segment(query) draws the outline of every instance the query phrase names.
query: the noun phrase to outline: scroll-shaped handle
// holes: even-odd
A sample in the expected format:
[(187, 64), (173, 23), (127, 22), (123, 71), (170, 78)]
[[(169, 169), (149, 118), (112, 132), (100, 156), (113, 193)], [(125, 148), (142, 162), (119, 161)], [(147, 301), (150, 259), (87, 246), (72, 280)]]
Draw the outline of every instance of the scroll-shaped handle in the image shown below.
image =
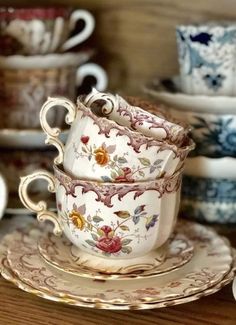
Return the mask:
[(76, 24), (79, 20), (83, 20), (84, 22), (84, 27), (82, 31), (81, 31), (77, 34), (73, 36), (65, 42), (62, 46), (62, 51), (66, 51), (78, 45), (87, 39), (88, 39), (94, 30), (95, 26), (95, 22), (94, 18), (91, 13), (85, 10), (80, 10), (80, 9), (74, 11), (71, 16), (69, 26), (71, 32), (75, 28)]
[(47, 137), (45, 141), (46, 144), (50, 144), (55, 146), (58, 150), (59, 154), (58, 155), (54, 160), (54, 163), (58, 165), (62, 163), (63, 162), (64, 154), (64, 145), (58, 138), (61, 132), (60, 128), (51, 128), (47, 121), (47, 114), (50, 109), (57, 106), (66, 108), (68, 111), (67, 116), (66, 114), (65, 120), (68, 125), (71, 125), (74, 120), (76, 116), (77, 109), (75, 104), (71, 101), (65, 98), (53, 98), (49, 97), (42, 107), (40, 113), (40, 120), (41, 126), (44, 132), (46, 133)]
[(58, 236), (62, 234), (63, 230), (58, 220), (57, 214), (51, 211), (47, 210), (47, 204), (44, 200), (37, 203), (33, 202), (30, 198), (28, 194), (28, 187), (30, 183), (37, 179), (42, 179), (48, 181), (48, 188), (49, 192), (54, 193), (56, 189), (54, 176), (50, 173), (43, 170), (39, 170), (27, 176), (21, 178), (19, 188), (19, 196), (24, 206), (28, 209), (32, 211), (37, 213), (37, 220), (41, 222), (48, 220), (52, 222), (54, 225), (53, 233)]

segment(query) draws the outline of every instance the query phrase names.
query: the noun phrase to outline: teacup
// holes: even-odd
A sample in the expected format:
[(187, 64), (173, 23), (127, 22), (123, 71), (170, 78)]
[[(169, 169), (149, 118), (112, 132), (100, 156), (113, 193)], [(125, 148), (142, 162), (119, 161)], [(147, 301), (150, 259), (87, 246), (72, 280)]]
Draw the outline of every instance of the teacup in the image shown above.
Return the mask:
[(181, 199), (181, 214), (191, 219), (194, 219), (200, 222), (217, 223), (236, 223), (236, 179), (224, 178), (216, 177), (216, 178), (192, 176), (185, 175), (183, 178), (182, 194)]
[[(1, 84), (0, 101), (1, 106), (0, 115), (0, 128), (10, 128), (25, 129), (40, 128), (40, 123), (38, 117), (39, 111), (42, 105), (48, 96), (56, 95), (67, 96), (74, 100), (76, 96), (76, 87), (81, 83), (81, 79), (88, 75), (93, 75), (97, 81), (97, 86), (104, 90), (107, 85), (107, 77), (105, 71), (99, 66), (92, 63), (81, 65), (91, 57), (91, 50), (86, 52), (57, 54), (52, 54), (36, 56), (0, 56), (0, 80)], [(50, 121), (55, 124), (62, 125), (64, 118), (64, 114), (55, 114), (50, 116)]]
[(174, 117), (187, 123), (192, 126), (191, 133), (192, 137), (196, 144), (196, 148), (193, 155), (204, 155), (208, 157), (221, 157), (225, 156), (236, 157), (236, 115), (232, 114), (227, 114), (223, 112), (223, 109), (221, 114), (207, 113), (193, 111), (189, 111), (178, 109), (168, 109), (169, 113)]
[[(155, 254), (166, 243), (174, 228), (179, 207), (182, 170), (177, 171), (173, 176), (147, 182), (125, 183), (102, 183), (77, 179), (70, 176), (54, 165), (54, 176), (49, 172), (42, 170), (22, 178), (19, 187), (19, 193), (22, 203), (30, 210), (37, 213), (38, 221), (50, 220), (54, 225), (54, 234), (59, 235), (64, 234), (80, 251), (79, 264), (84, 261), (94, 268), (98, 261), (109, 259), (109, 266), (114, 265), (129, 266), (144, 262), (142, 258), (146, 255)], [(28, 194), (28, 187), (31, 182), (40, 179), (47, 180), (49, 192), (56, 192), (57, 214), (47, 210), (47, 204), (43, 201), (36, 203), (31, 200)]]
[(181, 146), (184, 142), (189, 130), (181, 125), (173, 123), (172, 121), (167, 120), (159, 110), (159, 107), (150, 102), (142, 100), (141, 98), (129, 97), (126, 100), (120, 96), (107, 93), (102, 93), (93, 88), (92, 92), (86, 96), (83, 101), (85, 106), (94, 107), (97, 115), (105, 117), (112, 120), (121, 125), (126, 126), (133, 130), (138, 131), (147, 136), (150, 136), (157, 140), (164, 141), (162, 140)]
[[(88, 179), (96, 181), (115, 182), (125, 182), (144, 181), (172, 175), (176, 171), (182, 166), (189, 151), (194, 150), (194, 144), (191, 139), (186, 138), (185, 143), (182, 147), (152, 138), (132, 130), (104, 117), (100, 117), (93, 113), (92, 109), (84, 105), (81, 98), (78, 99), (77, 106), (72, 102), (64, 98), (49, 98), (42, 108), (40, 114), (40, 119), (42, 128), (47, 135), (46, 143), (54, 145), (58, 149), (59, 154), (54, 161), (57, 165), (63, 163), (64, 170), (74, 176), (81, 179)], [(58, 138), (61, 130), (50, 127), (47, 120), (48, 113), (52, 107), (59, 107), (66, 108), (69, 113), (66, 119), (66, 123), (72, 124), (65, 147)]]
[(7, 201), (7, 189), (6, 182), (3, 176), (0, 173), (0, 219), (1, 219), (4, 213), (5, 207), (6, 209)]
[[(20, 8), (2, 7), (0, 10), (0, 30), (1, 54), (7, 55), (18, 54), (34, 55), (39, 54), (45, 54), (60, 51), (66, 51), (85, 41), (92, 33), (95, 26), (95, 22), (93, 17), (88, 11), (79, 9), (72, 12), (71, 8), (61, 7), (44, 7)], [(68, 38), (79, 20), (85, 21), (83, 30), (70, 38)]]
[(235, 75), (236, 35), (236, 23), (207, 23), (209, 24), (197, 25), (181, 25), (176, 27), (179, 56), (181, 83), (182, 91), (188, 94), (211, 95), (235, 95), (236, 93)]

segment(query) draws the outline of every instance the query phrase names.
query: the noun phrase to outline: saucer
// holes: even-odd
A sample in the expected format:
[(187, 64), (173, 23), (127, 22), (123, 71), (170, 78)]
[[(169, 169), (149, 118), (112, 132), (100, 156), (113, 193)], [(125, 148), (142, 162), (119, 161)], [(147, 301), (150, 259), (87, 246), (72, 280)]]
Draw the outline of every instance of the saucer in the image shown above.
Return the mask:
[(194, 254), (191, 260), (186, 264), (175, 271), (158, 275), (150, 278), (119, 280), (120, 281), (90, 279), (69, 274), (58, 270), (46, 264), (39, 254), (37, 246), (37, 242), (43, 232), (38, 228), (32, 229), (23, 233), (17, 232), (8, 235), (4, 243), (7, 250), (7, 258), (10, 268), (21, 281), (36, 290), (50, 295), (62, 298), (66, 301), (74, 300), (85, 303), (93, 303), (96, 307), (100, 304), (121, 305), (123, 309), (128, 309), (145, 304), (151, 304), (148, 308), (154, 308), (153, 305), (158, 303), (175, 299), (180, 299), (200, 293), (220, 283), (226, 275), (231, 269), (232, 260), (231, 251), (229, 244), (213, 230), (202, 225), (188, 222), (182, 222), (179, 227), (187, 234), (189, 239), (193, 241), (194, 247)]
[(78, 300), (74, 299), (70, 299), (56, 296), (51, 293), (50, 294), (36, 289), (26, 284), (16, 276), (10, 268), (6, 258), (7, 252), (0, 250), (0, 254), (1, 274), (5, 279), (12, 283), (20, 289), (26, 292), (51, 301), (63, 303), (79, 307), (94, 308), (98, 309), (115, 310), (139, 310), (159, 308), (173, 306), (186, 303), (200, 299), (202, 297), (213, 294), (215, 293), (228, 284), (232, 281), (236, 273), (232, 270), (217, 284), (203, 291), (193, 295), (187, 296), (184, 298), (170, 300), (154, 303), (145, 303), (125, 305), (119, 305), (100, 303), (88, 303)]
[(82, 277), (86, 277), (96, 279), (123, 279), (149, 277), (175, 270), (188, 262), (193, 257), (194, 249), (193, 245), (187, 237), (188, 236), (177, 229), (177, 232), (173, 235), (168, 244), (167, 251), (164, 262), (160, 265), (158, 264), (149, 270), (142, 270), (125, 274), (111, 273), (107, 269), (97, 270), (89, 268), (82, 264), (78, 256), (79, 250), (70, 242), (64, 237), (63, 238), (55, 236), (51, 233), (47, 233), (39, 239), (38, 244), (39, 253), (47, 263), (63, 271)]
[[(28, 149), (35, 148), (44, 148), (45, 146), (46, 134), (42, 131), (44, 130), (36, 129), (29, 129), (25, 130), (17, 129), (0, 129), (0, 147), (9, 148), (19, 149), (20, 148)], [(61, 141), (65, 144), (68, 134), (69, 130), (63, 130), (60, 134)]]
[(178, 76), (174, 76), (174, 77), (162, 79), (156, 78), (143, 87), (143, 92), (150, 96), (151, 98), (156, 99), (162, 103), (168, 106), (176, 107), (183, 110), (187, 110), (199, 112), (204, 112), (220, 114), (236, 114), (236, 97), (230, 96), (216, 96), (194, 95), (189, 95), (181, 92), (180, 87), (180, 80)]

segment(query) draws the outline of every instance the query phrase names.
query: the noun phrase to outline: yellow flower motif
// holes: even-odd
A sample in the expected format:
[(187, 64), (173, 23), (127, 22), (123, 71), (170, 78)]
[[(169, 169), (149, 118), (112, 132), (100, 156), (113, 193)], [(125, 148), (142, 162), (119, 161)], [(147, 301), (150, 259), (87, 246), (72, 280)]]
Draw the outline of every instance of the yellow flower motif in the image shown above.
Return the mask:
[(86, 223), (84, 218), (83, 215), (81, 215), (78, 211), (72, 210), (72, 211), (69, 215), (69, 217), (74, 225), (79, 229), (82, 230), (84, 229), (85, 223)]
[(96, 161), (99, 165), (103, 166), (107, 165), (107, 164), (109, 160), (109, 155), (107, 151), (104, 147), (100, 147), (98, 148), (94, 151), (95, 155), (95, 159)]

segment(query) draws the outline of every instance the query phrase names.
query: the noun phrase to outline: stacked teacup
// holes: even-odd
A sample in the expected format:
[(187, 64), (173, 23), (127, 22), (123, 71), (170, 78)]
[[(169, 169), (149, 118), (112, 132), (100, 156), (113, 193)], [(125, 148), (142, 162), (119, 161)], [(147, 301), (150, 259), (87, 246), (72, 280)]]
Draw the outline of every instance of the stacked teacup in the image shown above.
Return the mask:
[[(127, 273), (151, 269), (163, 262), (169, 238), (173, 231), (179, 207), (182, 172), (187, 154), (195, 147), (188, 135), (189, 130), (166, 119), (149, 103), (136, 98), (123, 98), (117, 95), (99, 93), (95, 89), (89, 94), (78, 98), (77, 105), (65, 98), (49, 98), (43, 106), (40, 113), (40, 119), (42, 127), (47, 136), (46, 142), (55, 146), (60, 151), (54, 162), (54, 175), (43, 169), (21, 179), (19, 193), (22, 203), (29, 209), (37, 213), (38, 221), (49, 220), (53, 222), (55, 234), (64, 234), (74, 245), (79, 263), (84, 267), (106, 273)], [(57, 213), (48, 211), (46, 202), (34, 203), (28, 195), (28, 187), (31, 182), (41, 178), (49, 182), (49, 191), (56, 193)], [(56, 107), (67, 108), (66, 122), (72, 125), (65, 145), (59, 140), (60, 130), (50, 126), (47, 114)], [(149, 112), (155, 111), (156, 115)]]
[(172, 91), (158, 91), (158, 96), (164, 103), (176, 107), (169, 110), (173, 116), (189, 123), (192, 127), (192, 136), (196, 144), (196, 149), (193, 153), (193, 158), (189, 158), (186, 165), (185, 176), (183, 181), (182, 206), (183, 215), (205, 222), (236, 223), (236, 174), (235, 170), (236, 162), (236, 96), (235, 70), (236, 66), (236, 25), (232, 23), (210, 23), (201, 25), (181, 25), (176, 28), (180, 70), (179, 80), (172, 78)]
[[(3, 155), (0, 164), (2, 169), (10, 172), (5, 175), (9, 184), (11, 193), (17, 192), (18, 182), (18, 174), (24, 173), (28, 169), (47, 165), (53, 153), (43, 150), (42, 133), (40, 129), (39, 114), (40, 108), (48, 96), (57, 95), (67, 96), (73, 101), (76, 97), (76, 88), (86, 75), (93, 75), (97, 81), (97, 87), (102, 90), (106, 89), (107, 78), (103, 69), (98, 65), (91, 63), (83, 64), (90, 59), (94, 51), (90, 49), (64, 53), (83, 42), (93, 33), (95, 25), (94, 18), (89, 12), (79, 9), (74, 11), (66, 7), (38, 7), (16, 8), (2, 7), (0, 11), (0, 40), (1, 44), (0, 55), (0, 80), (1, 84), (0, 101), (1, 106), (0, 119), (0, 146), (6, 148), (1, 150)], [(50, 115), (50, 122), (62, 126), (64, 119), (64, 113)], [(76, 23), (80, 20), (84, 21), (84, 28), (76, 34), (70, 37), (71, 32), (75, 29)], [(34, 151), (29, 154), (29, 149)]]

